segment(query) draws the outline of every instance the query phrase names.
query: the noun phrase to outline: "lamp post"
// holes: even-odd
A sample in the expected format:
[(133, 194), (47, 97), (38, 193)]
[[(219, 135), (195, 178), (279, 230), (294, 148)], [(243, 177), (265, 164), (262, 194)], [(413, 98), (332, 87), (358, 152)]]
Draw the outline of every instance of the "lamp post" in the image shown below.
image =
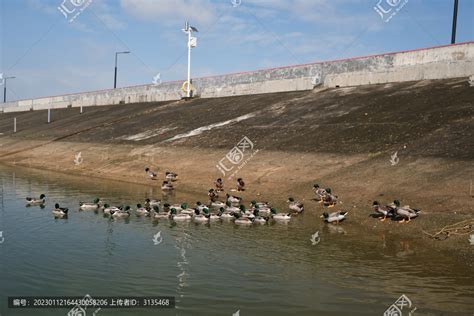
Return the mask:
[(454, 0), (453, 20), (452, 27), (452, 33), (451, 44), (455, 44), (456, 38), (456, 30), (457, 22), (458, 4), (458, 0)]
[(116, 89), (117, 79), (117, 66), (118, 54), (128, 54), (131, 52), (129, 51), (124, 51), (122, 52), (116, 52), (115, 55), (115, 65), (114, 82), (114, 89)]
[(190, 90), (191, 84), (191, 49), (197, 46), (197, 39), (196, 37), (192, 37), (192, 32), (198, 32), (198, 30), (194, 27), (189, 25), (189, 22), (185, 22), (185, 28), (181, 30), (188, 35), (188, 40), (187, 44), (188, 48), (188, 60), (187, 81), (187, 98), (191, 98), (191, 88)]
[(17, 77), (12, 76), (3, 78), (4, 80), (4, 103), (6, 103), (6, 99), (7, 83), (7, 79), (14, 79)]

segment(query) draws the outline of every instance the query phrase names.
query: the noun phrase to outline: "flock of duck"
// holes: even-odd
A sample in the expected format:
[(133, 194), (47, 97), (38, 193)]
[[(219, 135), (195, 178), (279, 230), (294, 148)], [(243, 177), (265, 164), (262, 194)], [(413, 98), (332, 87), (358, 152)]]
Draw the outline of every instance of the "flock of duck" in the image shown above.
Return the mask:
[[(219, 200), (224, 191), (223, 181), (219, 178), (214, 182), (215, 188), (209, 189), (208, 194), (209, 200), (207, 205), (197, 201), (193, 207), (189, 207), (187, 203), (169, 204), (157, 199), (146, 199), (143, 204), (139, 203), (133, 210), (130, 206), (112, 206), (97, 198), (91, 202), (79, 202), (79, 210), (103, 212), (104, 216), (109, 216), (113, 218), (128, 218), (134, 214), (138, 216), (147, 216), (156, 219), (169, 219), (175, 221), (193, 221), (199, 223), (205, 223), (215, 221), (232, 221), (238, 225), (265, 224), (271, 220), (278, 222), (289, 222), (293, 217), (304, 212), (304, 204), (291, 197), (287, 199), (287, 211), (280, 212), (268, 202), (251, 201), (247, 208), (243, 203), (242, 198), (228, 193)], [(384, 221), (388, 218), (402, 222), (408, 222), (419, 215), (420, 210), (411, 208), (407, 205), (401, 208), (399, 200), (395, 200), (390, 205), (381, 205), (378, 201), (374, 201), (372, 206), (375, 213), (370, 215)], [(333, 194), (331, 188), (322, 188), (316, 183), (312, 188), (315, 195), (314, 200), (318, 201), (323, 207), (332, 208), (338, 203), (338, 196)], [(338, 224), (346, 219), (348, 212), (340, 210), (332, 213), (324, 212), (321, 217), (325, 222)], [(162, 191), (167, 192), (174, 190), (172, 182), (178, 181), (178, 174), (167, 171), (165, 175), (165, 180), (162, 185)], [(38, 205), (44, 207), (47, 197), (42, 193), (38, 198), (26, 198), (28, 206)], [(52, 212), (55, 217), (62, 218), (67, 217), (69, 210), (56, 203)], [(240, 177), (237, 181), (237, 189), (230, 191), (245, 191), (245, 182)], [(154, 181), (158, 175), (147, 168), (145, 171)]]

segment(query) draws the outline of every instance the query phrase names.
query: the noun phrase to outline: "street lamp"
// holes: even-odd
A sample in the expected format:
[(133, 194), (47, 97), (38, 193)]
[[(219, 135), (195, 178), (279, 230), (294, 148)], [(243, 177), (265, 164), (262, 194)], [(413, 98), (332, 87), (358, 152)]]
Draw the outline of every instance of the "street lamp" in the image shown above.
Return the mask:
[(456, 40), (456, 28), (457, 24), (458, 6), (458, 0), (454, 0), (453, 18), (452, 29), (452, 33), (451, 44), (455, 44)]
[(187, 97), (188, 99), (191, 95), (191, 89), (190, 91), (191, 83), (191, 53), (191, 49), (197, 46), (197, 39), (196, 37), (192, 37), (192, 32), (198, 32), (198, 30), (194, 27), (189, 25), (189, 22), (185, 22), (185, 28), (181, 30), (188, 35), (188, 62), (187, 83)]
[(131, 52), (129, 51), (124, 51), (122, 52), (116, 52), (115, 55), (115, 66), (114, 83), (114, 89), (116, 89), (117, 77), (117, 64), (118, 54), (128, 54)]
[(3, 78), (4, 82), (4, 103), (6, 103), (6, 97), (7, 83), (7, 79), (14, 79), (17, 77), (11, 76), (9, 77), (7, 77)]

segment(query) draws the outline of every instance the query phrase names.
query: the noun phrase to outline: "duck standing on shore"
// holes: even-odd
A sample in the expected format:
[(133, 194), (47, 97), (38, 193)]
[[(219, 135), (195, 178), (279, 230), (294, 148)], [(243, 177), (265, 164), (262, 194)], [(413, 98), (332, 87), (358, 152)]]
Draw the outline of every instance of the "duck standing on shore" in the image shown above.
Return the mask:
[(165, 174), (165, 179), (168, 181), (173, 181), (173, 182), (178, 180), (178, 174), (174, 173), (175, 172), (166, 171)]
[(245, 191), (245, 183), (242, 178), (238, 178), (237, 181), (237, 191)]
[(211, 202), (215, 202), (219, 196), (217, 191), (211, 188), (210, 190), (209, 188), (208, 195)]
[(219, 192), (223, 192), (224, 190), (224, 184), (222, 179), (220, 178), (219, 178), (214, 182), (216, 190), (219, 194)]
[(146, 167), (145, 170), (146, 173), (151, 180), (157, 180), (157, 174), (150, 169), (151, 168)]
[(323, 205), (330, 208), (335, 206), (337, 202), (337, 196), (333, 194), (331, 188), (327, 188), (325, 189), (326, 193), (323, 197), (321, 203), (322, 201)]
[(319, 184), (314, 184), (313, 187), (313, 191), (315, 195), (315, 196), (314, 200), (319, 202), (320, 201), (322, 200), (327, 193), (326, 190), (320, 187)]
[(387, 217), (392, 217), (396, 214), (394, 213), (395, 209), (389, 205), (381, 206), (378, 201), (374, 201), (372, 206), (374, 210), (378, 216), (382, 216), (384, 217), (379, 220), (381, 221), (385, 221)]
[(408, 205), (406, 205), (402, 207), (400, 207), (400, 201), (398, 200), (394, 200), (391, 206), (392, 207), (393, 207), (398, 219), (402, 218), (400, 219), (402, 220), (398, 223), (403, 223), (407, 222), (407, 223), (411, 221), (411, 219), (418, 217), (418, 215), (421, 211), (422, 210), (412, 208)]

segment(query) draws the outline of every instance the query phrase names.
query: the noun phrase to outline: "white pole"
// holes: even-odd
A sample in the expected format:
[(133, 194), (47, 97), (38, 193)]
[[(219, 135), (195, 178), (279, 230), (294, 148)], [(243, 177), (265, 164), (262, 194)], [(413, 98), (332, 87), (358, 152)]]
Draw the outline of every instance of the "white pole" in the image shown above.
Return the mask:
[(83, 112), (83, 108), (84, 107), (80, 106), (80, 114), (84, 113)]
[(188, 26), (187, 34), (188, 32), (188, 66), (187, 83), (188, 81), (187, 88), (187, 96), (189, 99), (190, 95), (190, 85), (191, 85), (190, 81), (191, 73), (191, 30)]
[(15, 116), (14, 118), (14, 133), (16, 133), (17, 129), (17, 121)]
[(51, 121), (51, 117), (50, 108), (48, 108), (48, 125)]

